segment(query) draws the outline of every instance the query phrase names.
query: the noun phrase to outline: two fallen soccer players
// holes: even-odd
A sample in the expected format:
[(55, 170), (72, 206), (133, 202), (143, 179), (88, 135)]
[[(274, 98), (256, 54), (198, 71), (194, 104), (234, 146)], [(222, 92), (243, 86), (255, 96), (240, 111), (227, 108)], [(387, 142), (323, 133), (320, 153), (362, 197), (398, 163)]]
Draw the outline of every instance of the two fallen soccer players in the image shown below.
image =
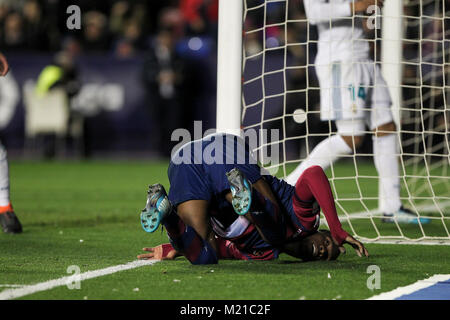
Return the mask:
[[(276, 259), (282, 252), (304, 260), (335, 260), (341, 252), (345, 252), (344, 244), (350, 244), (360, 257), (369, 255), (362, 243), (356, 240), (343, 229), (337, 215), (334, 200), (328, 180), (320, 166), (309, 167), (300, 177), (294, 187), (284, 181), (264, 173), (252, 157), (248, 147), (240, 137), (227, 134), (214, 134), (186, 144), (174, 153), (169, 165), (168, 174), (171, 187), (168, 196), (161, 184), (150, 186), (146, 207), (141, 214), (141, 223), (146, 232), (154, 232), (161, 223), (166, 228), (170, 243), (151, 248), (143, 248), (147, 253), (139, 255), (138, 259), (172, 259), (179, 255), (184, 255), (192, 264), (205, 264), (216, 263), (220, 259), (263, 260)], [(318, 231), (321, 209), (326, 218), (330, 231)]]

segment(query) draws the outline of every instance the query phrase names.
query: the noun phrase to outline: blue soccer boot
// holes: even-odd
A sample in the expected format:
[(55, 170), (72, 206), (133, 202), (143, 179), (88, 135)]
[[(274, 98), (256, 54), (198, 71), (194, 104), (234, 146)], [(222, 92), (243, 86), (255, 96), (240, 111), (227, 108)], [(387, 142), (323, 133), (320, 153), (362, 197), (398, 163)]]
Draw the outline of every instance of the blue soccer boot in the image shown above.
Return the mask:
[(401, 224), (414, 224), (418, 225), (419, 223), (423, 225), (423, 224), (427, 224), (431, 222), (431, 219), (427, 218), (420, 218), (410, 210), (401, 206), (400, 209), (393, 213), (387, 214), (383, 214), (384, 218), (383, 217), (382, 222), (389, 223), (393, 223), (396, 221)]
[(152, 233), (157, 229), (164, 219), (172, 210), (172, 205), (169, 200), (166, 192), (164, 188), (161, 184), (155, 184), (149, 186), (147, 201), (145, 207), (142, 211), (140, 215), (141, 224), (143, 228), (146, 232)]
[(252, 199), (252, 188), (250, 183), (244, 176), (242, 172), (239, 169), (235, 168), (230, 171), (226, 173), (227, 178), (230, 184), (230, 188), (232, 193), (232, 205), (235, 212), (239, 215), (245, 215), (249, 210), (251, 205)]

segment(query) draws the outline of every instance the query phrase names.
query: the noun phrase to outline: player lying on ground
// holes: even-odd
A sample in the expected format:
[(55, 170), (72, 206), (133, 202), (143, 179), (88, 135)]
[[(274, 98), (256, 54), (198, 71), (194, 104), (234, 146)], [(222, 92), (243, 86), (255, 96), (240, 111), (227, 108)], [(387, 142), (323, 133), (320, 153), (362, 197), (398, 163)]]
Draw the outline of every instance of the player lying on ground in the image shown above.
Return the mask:
[[(253, 260), (273, 260), (278, 258), (279, 254), (283, 252), (305, 261), (326, 260), (336, 260), (340, 254), (340, 250), (333, 242), (329, 230), (321, 230), (308, 236), (286, 243), (280, 248), (275, 248), (264, 242), (256, 229), (252, 229), (251, 231), (241, 237), (231, 239), (226, 239), (215, 235), (215, 239), (218, 247), (217, 255), (217, 259)], [(138, 255), (137, 258), (144, 260), (150, 259), (163, 260), (172, 260), (179, 256), (184, 256), (169, 243), (165, 243), (155, 247), (143, 248), (147, 253)], [(196, 256), (201, 249), (195, 247), (194, 251), (188, 244), (188, 248), (183, 251), (193, 253), (192, 256)], [(257, 244), (256, 246), (250, 246), (245, 242), (253, 238)], [(195, 237), (199, 237), (196, 233)]]
[[(243, 216), (237, 216), (234, 212), (230, 212), (225, 209), (220, 215), (217, 211), (210, 212), (210, 221), (214, 231), (214, 239), (216, 246), (217, 259), (258, 260), (270, 260), (278, 258), (280, 252), (284, 252), (302, 260), (336, 260), (340, 253), (340, 249), (333, 242), (331, 234), (328, 230), (323, 230), (304, 237), (298, 237), (275, 247), (264, 241), (255, 225), (251, 223)], [(166, 227), (175, 226), (181, 235), (180, 237), (173, 237), (174, 232), (168, 232), (171, 243), (163, 244), (153, 248), (143, 248), (149, 253), (138, 255), (138, 259), (147, 259), (170, 260), (180, 255), (182, 251), (190, 261), (196, 264), (205, 263), (200, 260), (205, 258), (202, 246), (204, 240), (191, 228), (183, 223), (172, 207), (171, 220), (166, 223)], [(164, 199), (166, 193), (162, 185), (158, 184), (149, 187), (148, 198), (144, 215), (151, 210), (152, 197), (158, 198), (162, 195)], [(236, 219), (227, 229), (222, 223), (226, 223), (224, 217), (231, 213)], [(250, 210), (254, 215), (265, 208), (255, 206), (255, 201)], [(271, 230), (264, 230), (265, 234)]]
[[(333, 196), (326, 176), (319, 166), (306, 169), (294, 187), (275, 177), (261, 174), (261, 169), (251, 156), (248, 147), (241, 138), (233, 135), (219, 133), (186, 144), (174, 153), (169, 166), (168, 173), (171, 186), (168, 197), (161, 185), (150, 188), (146, 207), (141, 214), (141, 221), (145, 231), (154, 232), (161, 222), (166, 228), (169, 238), (174, 247), (194, 264), (217, 263), (219, 247), (215, 236), (232, 239), (256, 234), (248, 230), (253, 226), (265, 243), (281, 251), (287, 252), (290, 243), (317, 232), (319, 224), (319, 206), (321, 207), (330, 228), (332, 239), (329, 250), (336, 246), (343, 252), (345, 243), (352, 245), (360, 256), (369, 254), (363, 245), (343, 230), (336, 213)], [(254, 242), (250, 241), (250, 249)]]

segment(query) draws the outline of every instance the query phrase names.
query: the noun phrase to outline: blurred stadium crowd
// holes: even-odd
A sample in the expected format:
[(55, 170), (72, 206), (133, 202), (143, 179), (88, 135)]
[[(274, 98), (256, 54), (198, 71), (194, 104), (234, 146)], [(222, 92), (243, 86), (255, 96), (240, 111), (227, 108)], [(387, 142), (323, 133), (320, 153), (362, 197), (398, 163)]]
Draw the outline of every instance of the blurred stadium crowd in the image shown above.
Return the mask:
[[(73, 1), (61, 0), (0, 0), (0, 25), (1, 29), (0, 44), (1, 48), (8, 51), (30, 51), (53, 52), (63, 49), (67, 49), (74, 53), (101, 53), (110, 52), (120, 56), (128, 56), (137, 51), (148, 49), (151, 35), (162, 29), (170, 30), (174, 38), (180, 38), (187, 35), (209, 35), (214, 36), (217, 23), (218, 0), (177, 0), (173, 1), (115, 0), (90, 1), (86, 0)], [(75, 33), (68, 29), (66, 25), (67, 14), (66, 9), (74, 3), (82, 9), (82, 29)]]
[[(176, 128), (192, 129), (192, 120), (203, 120), (206, 124), (205, 130), (215, 126), (215, 73), (218, 12), (218, 0), (98, 0), (0, 0), (0, 49), (12, 62), (12, 70), (17, 79), (18, 86), (24, 87), (30, 77), (36, 81), (37, 90), (43, 93), (56, 87), (62, 87), (70, 97), (71, 121), (79, 115), (85, 119), (83, 126), (84, 152), (87, 156), (95, 149), (139, 149), (145, 141), (161, 155), (167, 156), (172, 146), (169, 142), (171, 132)], [(286, 43), (299, 45), (288, 46), (287, 55), (290, 65), (304, 66), (286, 71), (288, 90), (314, 88), (307, 97), (310, 110), (319, 110), (319, 97), (313, 62), (316, 51), (316, 41), (306, 42), (318, 38), (314, 27), (309, 29), (306, 22), (290, 23), (285, 33), (282, 24), (265, 28), (265, 42), (261, 32), (246, 33), (244, 40), (246, 56), (250, 56), (268, 48), (283, 48)], [(441, 85), (443, 52), (448, 52), (448, 40), (441, 49), (438, 42), (405, 41), (404, 59), (413, 63), (405, 64), (405, 84), (410, 85), (404, 90), (405, 100), (412, 109), (420, 105), (421, 84)], [(427, 18), (421, 21), (413, 18), (405, 19), (407, 39), (431, 38), (442, 39), (444, 30), (440, 19), (432, 20), (433, 15), (442, 13), (434, 1), (425, 1), (422, 9), (417, 5), (405, 6), (405, 15), (418, 18), (422, 12)], [(86, 110), (94, 103), (86, 103), (96, 91), (86, 85), (98, 81), (109, 88), (110, 82), (119, 83), (125, 90), (123, 109), (116, 117), (97, 114), (102, 107)], [(285, 5), (275, 4), (246, 16), (244, 31), (257, 29), (269, 24), (285, 21)], [(27, 129), (19, 124), (3, 128), (6, 143), (19, 148), (26, 144), (18, 140)], [(67, 8), (74, 3), (81, 8), (81, 30), (67, 29)], [(306, 19), (301, 0), (290, 0), (287, 12), (291, 20)], [(380, 32), (367, 30), (375, 62), (380, 60)], [(306, 96), (297, 95), (285, 109), (289, 112), (306, 105)], [(328, 125), (320, 122), (317, 116), (312, 118), (312, 133), (326, 133), (329, 129)], [(306, 128), (287, 122), (287, 135), (294, 136), (305, 135)], [(440, 91), (425, 96), (424, 104), (441, 104), (443, 96)], [(267, 63), (277, 65), (285, 56), (274, 51), (267, 53)], [(246, 8), (261, 5), (265, 0), (246, 0)], [(61, 71), (58, 81), (50, 82), (56, 66)], [(272, 114), (283, 112), (283, 104), (272, 106)], [(114, 73), (114, 67), (128, 71), (126, 76), (118, 71)], [(137, 86), (142, 86), (143, 97), (139, 101), (141, 91), (135, 92)], [(26, 118), (25, 112), (19, 113), (16, 118)], [(122, 142), (112, 145), (110, 137)], [(106, 104), (102, 96), (98, 104)], [(142, 118), (151, 118), (148, 125)], [(118, 111), (122, 106), (108, 108)], [(256, 68), (248, 73), (259, 72)], [(20, 54), (27, 54), (20, 60)], [(244, 81), (247, 74), (244, 69)], [(250, 95), (260, 93), (243, 93)]]
[[(15, 63), (14, 58), (25, 54), (33, 66), (42, 65), (39, 72), (33, 77), (36, 82), (36, 92), (42, 96), (54, 88), (62, 88), (69, 96), (71, 113), (69, 122), (81, 115), (84, 119), (82, 126), (85, 156), (92, 153), (93, 149), (107, 149), (112, 142), (105, 142), (107, 134), (100, 135), (96, 130), (101, 126), (104, 132), (121, 131), (122, 144), (112, 148), (124, 149), (130, 147), (126, 140), (145, 140), (156, 153), (166, 156), (170, 153), (170, 133), (177, 128), (191, 128), (193, 119), (203, 113), (205, 120), (213, 119), (213, 87), (215, 80), (214, 72), (215, 46), (217, 36), (218, 0), (178, 0), (164, 1), (126, 0), (78, 1), (56, 0), (0, 0), (0, 49), (10, 60), (13, 73), (19, 86), (23, 86), (27, 79), (22, 79), (22, 73), (28, 78), (31, 71), (22, 69), (25, 58)], [(92, 98), (86, 84), (118, 84), (125, 92), (125, 100), (116, 109), (129, 109), (128, 115), (125, 111), (120, 115), (123, 119), (115, 129), (111, 119), (104, 117), (95, 124), (95, 118), (98, 110), (88, 110), (93, 103), (84, 102)], [(81, 29), (69, 30), (66, 24), (69, 14), (66, 9), (75, 3), (81, 10)], [(129, 70), (126, 76), (132, 75), (132, 82), (120, 78), (118, 70), (107, 77), (105, 71), (107, 59), (111, 68), (125, 68)], [(148, 129), (140, 127), (135, 119), (141, 118), (144, 111), (148, 119), (157, 114), (159, 118), (148, 123)], [(129, 98), (137, 84), (144, 89), (136, 93), (145, 92), (145, 96), (136, 102)], [(21, 145), (17, 140), (17, 133), (9, 135), (6, 129), (6, 143)], [(136, 128), (124, 128), (127, 120), (136, 123)], [(100, 62), (94, 67), (87, 66), (99, 56)], [(51, 156), (54, 151), (44, 152)], [(116, 90), (116, 95), (120, 96), (120, 90)], [(24, 99), (24, 109), (28, 108)], [(102, 100), (96, 104), (106, 104)], [(85, 104), (76, 103), (77, 99)], [(93, 97), (99, 100), (105, 97)], [(101, 105), (93, 109), (101, 109)], [(23, 116), (27, 117), (27, 110)], [(25, 133), (27, 124), (25, 120)]]

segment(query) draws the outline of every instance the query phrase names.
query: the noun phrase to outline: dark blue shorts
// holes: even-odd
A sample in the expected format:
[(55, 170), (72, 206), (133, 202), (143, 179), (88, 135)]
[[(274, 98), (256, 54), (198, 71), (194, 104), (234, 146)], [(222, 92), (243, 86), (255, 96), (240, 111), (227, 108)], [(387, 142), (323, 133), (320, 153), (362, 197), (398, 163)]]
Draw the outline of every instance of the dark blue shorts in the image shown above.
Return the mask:
[(251, 183), (254, 183), (262, 177), (260, 168), (251, 154), (249, 148), (240, 137), (233, 135), (220, 133), (208, 136), (202, 139), (191, 142), (184, 145), (173, 155), (168, 168), (168, 175), (170, 183), (169, 198), (172, 203), (176, 205), (189, 200), (205, 200), (209, 201), (214, 197), (219, 197), (225, 191), (231, 189), (225, 173), (237, 167)]

